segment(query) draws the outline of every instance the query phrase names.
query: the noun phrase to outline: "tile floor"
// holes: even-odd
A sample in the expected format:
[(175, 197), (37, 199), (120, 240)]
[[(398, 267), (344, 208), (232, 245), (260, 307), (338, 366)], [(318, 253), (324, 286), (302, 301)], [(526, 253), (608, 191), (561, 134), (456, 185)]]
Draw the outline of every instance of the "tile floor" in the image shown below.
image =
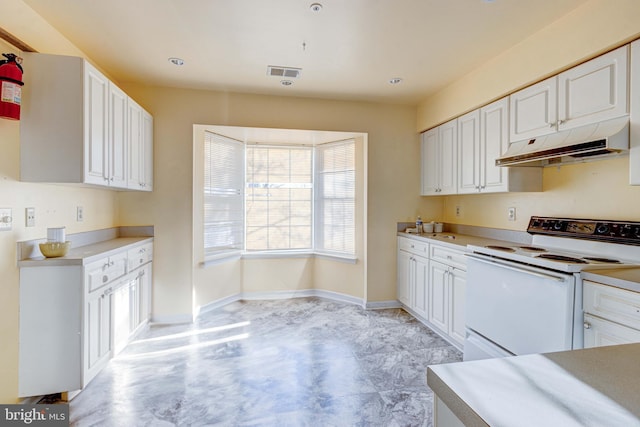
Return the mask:
[(70, 404), (71, 424), (75, 426), (195, 426), (432, 426), (432, 393), (425, 383), (427, 365), (461, 360), (461, 353), (401, 309), (365, 310), (357, 306), (321, 298), (297, 298), (285, 300), (251, 301), (236, 302), (202, 314), (193, 325), (153, 326), (118, 355)]

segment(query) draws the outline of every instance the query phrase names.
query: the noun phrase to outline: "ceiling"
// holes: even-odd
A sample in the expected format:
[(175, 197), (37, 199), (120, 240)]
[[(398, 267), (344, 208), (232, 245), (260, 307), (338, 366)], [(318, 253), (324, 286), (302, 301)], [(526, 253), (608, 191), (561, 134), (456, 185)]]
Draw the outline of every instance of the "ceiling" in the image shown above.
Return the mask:
[[(23, 0), (33, 9), (83, 51), (117, 82), (136, 82), (164, 86), (290, 96), (415, 104), (579, 6), (588, 0), (228, 0)], [(301, 75), (289, 86), (281, 85), (282, 78), (267, 75), (268, 65), (302, 68)], [(176, 66), (167, 61), (170, 56), (184, 59), (184, 65)], [(401, 83), (392, 86), (388, 80), (396, 77), (403, 78)], [(310, 6), (316, 1), (323, 6), (315, 13)]]

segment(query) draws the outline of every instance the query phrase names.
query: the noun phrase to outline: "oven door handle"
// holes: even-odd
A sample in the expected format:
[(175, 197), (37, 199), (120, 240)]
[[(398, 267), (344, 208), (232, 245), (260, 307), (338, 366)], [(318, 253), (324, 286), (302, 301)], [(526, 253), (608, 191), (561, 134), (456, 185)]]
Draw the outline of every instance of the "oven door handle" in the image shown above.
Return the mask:
[(559, 282), (566, 282), (566, 276), (558, 276), (550, 274), (545, 273), (540, 271), (530, 269), (523, 265), (511, 263), (507, 261), (499, 261), (494, 258), (487, 257), (477, 254), (473, 253), (471, 254), (467, 253), (466, 256), (470, 258), (479, 262), (492, 265), (496, 265), (502, 268), (547, 279), (552, 280)]

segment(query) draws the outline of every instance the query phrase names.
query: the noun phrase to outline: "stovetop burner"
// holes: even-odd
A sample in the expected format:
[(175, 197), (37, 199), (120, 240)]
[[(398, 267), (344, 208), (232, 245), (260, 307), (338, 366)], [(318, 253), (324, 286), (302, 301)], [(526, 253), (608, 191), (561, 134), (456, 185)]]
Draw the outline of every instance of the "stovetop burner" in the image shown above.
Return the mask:
[(547, 252), (547, 249), (539, 247), (529, 246), (519, 246), (519, 248), (525, 250), (525, 251), (538, 252)]
[(597, 262), (615, 264), (619, 264), (622, 262), (621, 261), (617, 259), (598, 257), (583, 257), (584, 260)]
[(547, 259), (557, 261), (576, 264), (585, 264), (589, 262), (584, 259), (576, 258), (562, 255), (554, 254), (542, 254), (537, 256), (540, 258)]
[(487, 245), (486, 248), (503, 251), (508, 252), (515, 252), (515, 249), (514, 249), (510, 247), (493, 245)]

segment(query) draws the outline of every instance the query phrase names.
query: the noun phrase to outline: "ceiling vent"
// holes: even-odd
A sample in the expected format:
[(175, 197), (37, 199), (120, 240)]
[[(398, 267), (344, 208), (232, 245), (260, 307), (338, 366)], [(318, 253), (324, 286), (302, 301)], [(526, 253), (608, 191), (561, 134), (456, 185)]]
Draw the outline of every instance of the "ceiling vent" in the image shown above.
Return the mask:
[(272, 76), (279, 77), (283, 77), (291, 79), (296, 79), (300, 77), (301, 72), (300, 68), (287, 67), (277, 66), (268, 66), (267, 75)]

